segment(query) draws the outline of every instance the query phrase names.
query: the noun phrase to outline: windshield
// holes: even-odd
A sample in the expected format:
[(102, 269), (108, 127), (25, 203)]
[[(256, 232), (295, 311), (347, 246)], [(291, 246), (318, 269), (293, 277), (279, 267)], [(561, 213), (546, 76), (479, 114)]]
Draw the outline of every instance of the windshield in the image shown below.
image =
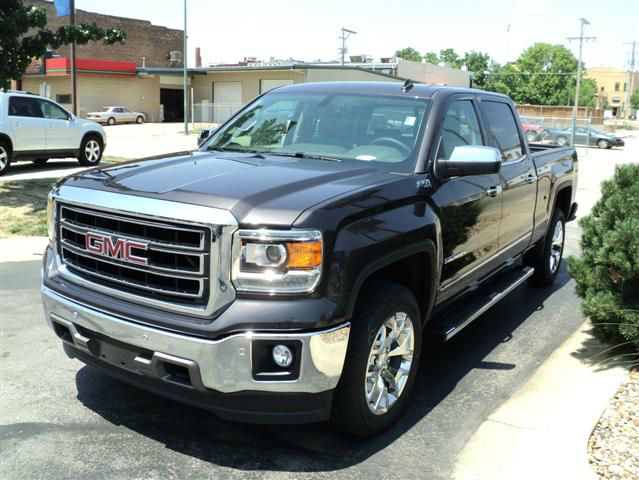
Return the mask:
[(218, 130), (200, 149), (207, 150), (217, 150), (260, 153), (352, 162), (369, 162), (386, 170), (405, 173), (413, 171), (419, 138), (427, 115), (429, 101), (421, 99), (349, 94), (317, 94), (281, 93), (273, 92), (258, 99), (242, 111), (226, 125)]

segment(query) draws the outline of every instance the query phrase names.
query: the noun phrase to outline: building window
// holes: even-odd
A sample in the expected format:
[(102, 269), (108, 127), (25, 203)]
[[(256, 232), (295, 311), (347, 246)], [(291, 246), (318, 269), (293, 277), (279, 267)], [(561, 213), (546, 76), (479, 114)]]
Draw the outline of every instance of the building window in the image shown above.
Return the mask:
[(619, 92), (620, 88), (620, 84), (619, 82), (615, 82), (614, 90), (615, 92)]
[(56, 102), (62, 104), (70, 104), (72, 103), (71, 98), (71, 94), (57, 94), (56, 97)]
[(600, 89), (601, 92), (604, 92), (605, 91), (605, 87), (603, 86), (601, 86)]
[(623, 89), (624, 92), (628, 91), (627, 90), (627, 82), (624, 82)]

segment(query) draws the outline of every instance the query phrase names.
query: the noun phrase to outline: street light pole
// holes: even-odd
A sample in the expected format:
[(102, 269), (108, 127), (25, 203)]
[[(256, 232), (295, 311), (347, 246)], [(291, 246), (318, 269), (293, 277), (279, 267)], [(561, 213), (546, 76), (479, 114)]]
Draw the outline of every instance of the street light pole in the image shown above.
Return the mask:
[(183, 87), (184, 107), (184, 111), (183, 115), (184, 119), (184, 134), (188, 136), (188, 101), (187, 76), (187, 9), (187, 0), (184, 0), (184, 15), (183, 56)]
[[(72, 99), (72, 113), (77, 116), (77, 82), (76, 59), (76, 43), (77, 42), (73, 41), (70, 46), (71, 65), (70, 66), (71, 85)], [(69, 13), (71, 26), (75, 25), (75, 0), (70, 0), (70, 8)]]
[(584, 25), (590, 25), (590, 22), (584, 18), (580, 18), (581, 25), (580, 30), (580, 37), (568, 37), (568, 41), (579, 40), (579, 52), (577, 70), (575, 97), (575, 101), (572, 114), (572, 122), (571, 145), (574, 145), (576, 125), (580, 88), (580, 80), (582, 69), (582, 49), (584, 40), (593, 40), (597, 37), (584, 37)]
[(345, 48), (346, 39), (352, 34), (357, 34), (357, 32), (347, 29), (343, 26), (341, 29), (342, 34), (341, 35), (342, 44), (341, 51), (341, 64), (343, 67), (345, 60), (346, 46)]

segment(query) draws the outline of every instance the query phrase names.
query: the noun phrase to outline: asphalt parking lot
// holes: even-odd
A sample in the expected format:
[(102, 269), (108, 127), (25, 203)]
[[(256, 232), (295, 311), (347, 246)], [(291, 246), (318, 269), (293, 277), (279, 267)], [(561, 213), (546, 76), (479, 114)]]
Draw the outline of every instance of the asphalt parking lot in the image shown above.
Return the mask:
[[(228, 478), (237, 479), (340, 478), (356, 479), (389, 478), (449, 479), (458, 453), (485, 418), (529, 379), (538, 367), (583, 321), (565, 263), (553, 288), (545, 289), (522, 286), (444, 346), (432, 346), (425, 352), (409, 410), (394, 428), (377, 438), (364, 441), (343, 436), (324, 424), (300, 426), (257, 426), (225, 422), (204, 411), (165, 400), (109, 378), (65, 356), (59, 342), (45, 324), (39, 298), (39, 261), (3, 263), (0, 268), (0, 385), (0, 479), (177, 479)], [(609, 150), (580, 149), (579, 212), (587, 212), (598, 196), (598, 183), (611, 175), (615, 164), (636, 161), (639, 145), (638, 139), (629, 137), (626, 148)], [(566, 254), (576, 253), (579, 230), (574, 222), (568, 228)]]

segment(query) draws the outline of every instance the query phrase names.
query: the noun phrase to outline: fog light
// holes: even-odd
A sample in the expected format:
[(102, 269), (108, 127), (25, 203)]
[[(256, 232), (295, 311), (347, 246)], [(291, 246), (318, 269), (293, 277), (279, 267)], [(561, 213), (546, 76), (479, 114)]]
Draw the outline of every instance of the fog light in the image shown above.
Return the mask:
[(272, 351), (272, 355), (273, 359), (278, 366), (283, 367), (288, 367), (292, 364), (293, 360), (293, 354), (290, 348), (284, 345), (276, 345)]

